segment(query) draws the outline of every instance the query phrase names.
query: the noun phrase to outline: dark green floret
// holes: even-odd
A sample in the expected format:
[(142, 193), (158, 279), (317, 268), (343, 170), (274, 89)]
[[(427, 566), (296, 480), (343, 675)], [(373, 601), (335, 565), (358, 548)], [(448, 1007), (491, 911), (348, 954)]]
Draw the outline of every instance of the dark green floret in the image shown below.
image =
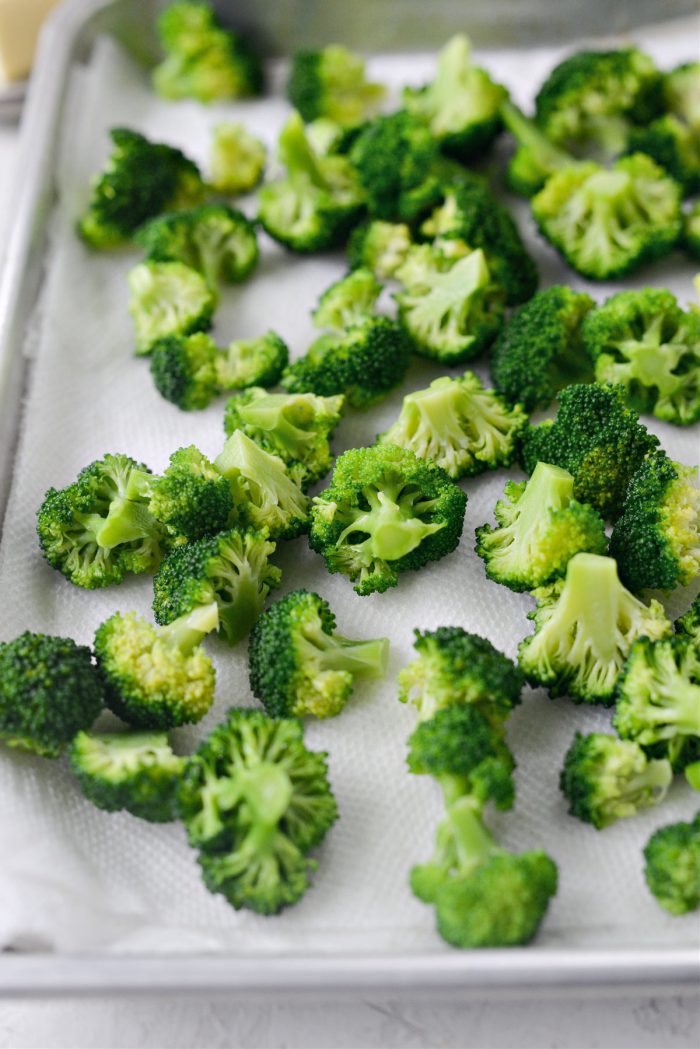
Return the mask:
[(79, 730), (89, 728), (104, 708), (104, 697), (101, 682), (88, 647), (77, 645), (72, 639), (27, 632), (14, 639), (0, 644), (0, 741), (8, 746), (50, 758), (58, 757)]
[(233, 513), (234, 503), (229, 483), (214, 467), (212, 463), (193, 445), (179, 449), (170, 456), (170, 464), (162, 476), (155, 477), (147, 483), (150, 496), (149, 510), (173, 538), (183, 537), (192, 540), (221, 531), (226, 527)]
[(84, 796), (100, 809), (111, 812), (125, 810), (133, 815), (151, 822), (168, 822), (175, 819), (174, 807), (175, 793), (185, 765), (185, 759), (174, 755), (165, 733), (147, 732), (125, 732), (109, 734), (88, 733), (83, 731), (76, 736), (71, 746), (69, 755), (70, 767)]
[(694, 258), (700, 260), (700, 201), (698, 201), (683, 215), (683, 245), (689, 254)]
[(700, 143), (697, 132), (692, 129), (672, 114), (665, 114), (653, 121), (646, 127), (632, 129), (629, 136), (627, 152), (640, 152), (649, 156), (682, 186), (685, 195), (691, 195), (700, 189)]
[(316, 327), (342, 333), (348, 328), (363, 321), (367, 317), (373, 315), (376, 302), (382, 290), (382, 286), (369, 268), (357, 268), (333, 284), (321, 295), (318, 305), (312, 314), (312, 320)]
[(248, 132), (242, 123), (223, 122), (214, 126), (209, 159), (211, 184), (219, 192), (235, 196), (246, 193), (254, 189), (262, 178), (267, 158), (267, 149), (263, 142)]
[(351, 268), (366, 267), (379, 279), (387, 279), (394, 276), (397, 270), (405, 260), (412, 243), (411, 230), (407, 224), (372, 220), (356, 226), (351, 233), (348, 243), (348, 261)]
[(418, 569), (430, 561), (441, 559), (457, 547), (462, 530), (467, 497), (441, 468), (420, 459), (411, 452), (391, 444), (349, 450), (337, 460), (329, 487), (313, 500), (311, 515), (310, 546), (323, 556), (329, 571), (342, 573), (355, 583), (355, 592), (365, 595), (397, 585), (401, 572)]
[(665, 74), (663, 81), (663, 94), (666, 109), (689, 125), (696, 133), (700, 133), (700, 61), (695, 61), (682, 64)]
[(355, 685), (355, 677), (381, 678), (385, 675), (389, 649), (387, 638), (358, 642), (336, 633), (336, 621), (328, 603), (317, 594), (299, 588), (271, 605), (259, 618), (250, 637), (249, 652), (251, 689), (271, 717), (313, 716), (323, 718), (335, 716), (342, 711)]
[(507, 170), (507, 180), (510, 188), (515, 192), (525, 197), (532, 197), (541, 190), (547, 180), (554, 172), (564, 168), (574, 167), (578, 164), (573, 157), (550, 140), (534, 120), (528, 119), (511, 101), (507, 100), (501, 105), (501, 113), (504, 125), (516, 140), (517, 148), (509, 163)]
[(700, 650), (700, 594), (698, 594), (687, 612), (674, 623), (675, 630), (680, 636), (689, 638), (694, 645)]
[(215, 296), (200, 273), (177, 261), (147, 261), (137, 265), (127, 274), (130, 293), (129, 311), (134, 323), (137, 355), (149, 355), (159, 340), (171, 336), (185, 336), (195, 332), (208, 330), (211, 326), (216, 301)]
[(651, 837), (644, 848), (645, 868), (645, 877), (648, 887), (660, 906), (674, 915), (681, 915), (700, 908), (700, 811), (692, 821), (667, 825), (657, 830)]
[(386, 92), (383, 85), (369, 82), (366, 77), (364, 58), (342, 46), (330, 45), (322, 49), (309, 49), (297, 51), (292, 57), (292, 64), (287, 89), (287, 97), (306, 123), (325, 118), (342, 127), (355, 127), (375, 114)]

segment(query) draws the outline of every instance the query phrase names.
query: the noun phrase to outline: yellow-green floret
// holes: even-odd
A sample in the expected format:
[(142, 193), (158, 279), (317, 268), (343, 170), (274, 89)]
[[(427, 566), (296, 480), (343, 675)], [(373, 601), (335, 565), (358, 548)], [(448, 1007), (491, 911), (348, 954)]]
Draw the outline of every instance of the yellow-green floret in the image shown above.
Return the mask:
[(307, 49), (294, 52), (287, 89), (287, 97), (306, 123), (326, 118), (341, 127), (355, 127), (375, 114), (386, 92), (384, 85), (367, 81), (364, 58), (340, 45), (331, 44), (321, 49)]
[(412, 244), (411, 229), (406, 223), (394, 223), (375, 220), (360, 224), (354, 228), (350, 236), (347, 249), (349, 265), (353, 268), (366, 267), (380, 280), (393, 277), (404, 261)]
[(312, 320), (316, 327), (338, 332), (343, 332), (353, 325), (361, 322), (364, 318), (373, 314), (376, 301), (383, 288), (369, 268), (361, 267), (353, 270), (348, 274), (328, 287), (321, 296), (318, 305), (312, 314)]
[(235, 195), (246, 193), (254, 189), (262, 177), (267, 159), (267, 150), (263, 142), (254, 136), (240, 123), (223, 122), (214, 126), (210, 151), (210, 181), (214, 188), (220, 192)]
[(648, 887), (660, 906), (674, 915), (680, 915), (696, 910), (700, 907), (700, 811), (692, 821), (667, 825), (659, 829), (651, 836), (644, 849), (645, 867), (645, 877)]
[(141, 356), (150, 354), (158, 340), (170, 336), (179, 335), (183, 336), (208, 329), (211, 325), (215, 304), (215, 296), (200, 273), (179, 261), (165, 261), (161, 262), (149, 260), (138, 264), (127, 274), (130, 293), (129, 309), (134, 325), (136, 340), (136, 354)]

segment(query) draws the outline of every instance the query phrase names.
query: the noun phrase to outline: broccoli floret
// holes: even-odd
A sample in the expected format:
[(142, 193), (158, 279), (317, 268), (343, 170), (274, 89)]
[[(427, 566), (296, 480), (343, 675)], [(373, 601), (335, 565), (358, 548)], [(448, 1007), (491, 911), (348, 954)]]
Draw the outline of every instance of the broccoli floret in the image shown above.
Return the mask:
[(573, 498), (574, 482), (570, 472), (539, 461), (529, 481), (520, 483), (510, 481), (506, 483), (504, 498), (496, 503), (494, 514), (497, 524), (494, 528), (487, 524), (476, 529), (476, 552), (484, 560), (487, 577), (516, 591), (532, 590), (552, 582), (564, 574), (571, 558), (581, 551), (604, 555), (607, 549), (604, 521), (592, 507), (578, 502)]
[(313, 342), (304, 356), (292, 362), (282, 375), (281, 384), (289, 393), (312, 393), (326, 397), (342, 394), (350, 407), (365, 409), (381, 400), (404, 379), (411, 355), (411, 343), (401, 328), (385, 316), (370, 316), (354, 325), (344, 333), (323, 334)]
[(537, 294), (516, 312), (502, 330), (494, 345), (490, 364), (491, 376), (496, 389), (511, 403), (519, 402), (528, 411), (548, 407), (559, 390), (572, 383), (586, 383), (593, 379), (591, 363), (584, 347), (581, 332), (582, 322), (595, 303), (587, 294), (559, 285), (555, 285)]
[(266, 531), (243, 531), (236, 528), (174, 548), (165, 559), (154, 579), (154, 595), (153, 608), (156, 621), (161, 624), (174, 624), (214, 605), (218, 612), (218, 631), (231, 646), (246, 636), (259, 616), (269, 591), (279, 585), (281, 572), (267, 560), (275, 550), (275, 543), (269, 541)]
[(467, 704), (475, 706), (493, 726), (500, 726), (520, 702), (524, 678), (519, 668), (487, 640), (460, 627), (441, 627), (433, 631), (415, 630), (414, 646), (419, 656), (401, 671), (398, 678), (400, 701), (414, 703), (420, 721), (428, 721), (434, 718), (437, 712), (453, 704)]
[(700, 61), (683, 63), (665, 75), (663, 81), (663, 92), (666, 109), (689, 125), (696, 133), (700, 132)]
[(532, 592), (538, 607), (527, 616), (535, 622), (535, 632), (521, 642), (518, 652), (519, 663), (530, 684), (546, 686), (551, 697), (568, 694), (576, 702), (598, 703), (609, 706), (613, 703), (617, 680), (633, 644), (640, 637), (660, 638), (669, 634), (671, 626), (660, 603), (654, 600), (647, 606), (624, 588), (618, 577), (616, 562), (612, 558), (589, 553), (578, 553), (568, 563), (566, 577)]
[(164, 212), (197, 205), (203, 198), (207, 190), (197, 166), (178, 149), (150, 141), (138, 132), (123, 128), (117, 128), (110, 131), (114, 147), (104, 171), (93, 179), (89, 205), (78, 224), (78, 232), (91, 247), (101, 249), (111, 248), (128, 241), (143, 223)]
[(381, 678), (385, 675), (389, 649), (388, 639), (354, 641), (336, 633), (336, 621), (328, 603), (317, 594), (300, 589), (288, 594), (262, 613), (251, 634), (249, 648), (251, 690), (272, 717), (313, 716), (323, 718), (335, 716), (342, 711), (355, 685), (355, 677)]
[(235, 341), (217, 355), (215, 362), (218, 387), (224, 391), (244, 389), (253, 386), (273, 386), (277, 384), (289, 361), (289, 349), (279, 335), (270, 330), (261, 336), (252, 339)]
[(401, 412), (395, 423), (377, 438), (380, 444), (393, 444), (408, 449), (423, 459), (430, 459), (454, 478), (477, 475), (487, 470), (509, 465), (515, 457), (517, 440), (527, 423), (527, 417), (520, 406), (511, 407), (495, 392), (484, 388), (475, 373), (466, 372), (463, 377), (452, 379), (446, 376), (435, 379), (427, 389), (416, 391), (404, 397)]
[(392, 278), (405, 260), (412, 243), (411, 231), (409, 226), (403, 223), (393, 223), (373, 219), (354, 228), (349, 238), (347, 251), (349, 264), (353, 268), (366, 267), (379, 279)]
[(136, 339), (136, 355), (149, 355), (157, 341), (166, 337), (176, 335), (185, 336), (194, 332), (208, 330), (211, 326), (216, 301), (216, 297), (201, 274), (181, 262), (173, 261), (160, 262), (149, 260), (137, 265), (128, 273), (128, 283), (131, 294), (129, 308), (134, 323)]
[(168, 822), (175, 818), (174, 808), (175, 794), (186, 760), (173, 754), (165, 733), (147, 732), (127, 732), (107, 734), (90, 733), (82, 731), (74, 739), (69, 752), (70, 767), (84, 796), (97, 807), (110, 812), (125, 810), (133, 815), (151, 822)]
[(326, 753), (310, 751), (304, 745), (301, 723), (294, 719), (269, 719), (261, 710), (231, 709), (225, 722), (214, 730), (187, 762), (176, 800), (179, 818), (184, 822), (190, 843), (201, 850), (200, 862), (208, 889), (221, 894), (237, 909), (244, 907), (267, 915), (297, 901), (309, 887), (309, 873), (317, 866), (306, 854), (321, 842), (337, 817), (337, 808), (328, 779)]
[(504, 289), (495, 281), (483, 250), (472, 250), (457, 239), (433, 245), (422, 245), (411, 248), (405, 261), (395, 274), (404, 287), (394, 296), (398, 305), (398, 321), (412, 341), (415, 352), (449, 365), (461, 363), (477, 356), (492, 343), (501, 328), (504, 312)]
[(652, 834), (643, 851), (645, 862), (645, 878), (650, 891), (664, 909), (675, 915), (680, 915), (700, 908), (700, 811), (692, 821), (666, 825)]
[(248, 132), (243, 124), (226, 122), (214, 126), (210, 154), (210, 180), (213, 187), (219, 192), (232, 195), (244, 194), (254, 189), (262, 178), (267, 158), (267, 149), (263, 142)]
[(634, 816), (640, 809), (658, 804), (664, 799), (674, 774), (667, 759), (649, 760), (641, 747), (635, 743), (600, 733), (592, 733), (585, 736), (577, 732), (565, 756), (560, 778), (560, 788), (569, 804), (569, 813), (601, 830), (622, 818)]
[(170, 456), (170, 464), (161, 477), (148, 478), (149, 510), (173, 538), (183, 537), (192, 540), (221, 531), (226, 527), (233, 513), (234, 503), (229, 483), (194, 445), (179, 449)]
[(676, 631), (680, 636), (690, 638), (695, 647), (700, 649), (700, 594), (698, 594), (689, 609), (685, 614), (675, 621), (674, 626)]
[(578, 273), (592, 280), (607, 280), (629, 274), (643, 264), (668, 254), (679, 240), (682, 224), (680, 186), (644, 153), (621, 157), (609, 170), (591, 162), (566, 168), (553, 174), (532, 201), (532, 213), (543, 235)]
[(320, 297), (318, 305), (312, 314), (312, 320), (316, 327), (342, 333), (348, 328), (363, 321), (367, 316), (371, 316), (376, 302), (382, 290), (382, 286), (369, 268), (357, 268), (328, 287)]
[(551, 463), (569, 471), (574, 477), (574, 498), (581, 502), (590, 503), (607, 519), (614, 519), (621, 511), (628, 483), (647, 453), (658, 445), (658, 439), (639, 423), (636, 414), (625, 406), (622, 388), (592, 384), (586, 385), (576, 384), (566, 388), (559, 394), (559, 408), (556, 418), (529, 428), (523, 436), (521, 454), (525, 472), (532, 473), (538, 461)]
[(50, 758), (58, 757), (79, 730), (90, 727), (104, 708), (104, 696), (100, 678), (93, 664), (90, 649), (75, 643), (72, 639), (27, 632), (14, 639), (0, 644), (0, 740), (8, 746)]
[(312, 500), (310, 542), (312, 549), (323, 556), (330, 573), (340, 572), (356, 583), (354, 590), (362, 596), (397, 585), (400, 572), (420, 569), (428, 561), (440, 559), (456, 548), (461, 534), (467, 497), (440, 467), (420, 459), (411, 452), (393, 445), (379, 445), (370, 448), (351, 449), (337, 459), (329, 487)]
[(698, 201), (683, 215), (683, 245), (686, 250), (693, 258), (700, 259), (700, 201)]
[(225, 410), (224, 427), (227, 435), (231, 436), (236, 430), (240, 430), (267, 452), (280, 457), (285, 462), (291, 478), (305, 490), (327, 473), (333, 463), (329, 439), (342, 416), (344, 401), (343, 396), (319, 397), (312, 393), (286, 394), (271, 394), (259, 387), (253, 387), (229, 399)]
[(345, 156), (322, 156), (312, 148), (299, 113), (294, 112), (280, 133), (278, 147), (280, 160), (287, 172), (287, 178), (268, 183), (260, 190), (258, 220), (268, 234), (291, 250), (304, 253), (319, 251), (340, 244), (362, 208), (363, 194), (354, 171)]
[(650, 156), (659, 166), (667, 171), (682, 187), (686, 196), (697, 192), (700, 187), (700, 143), (696, 132), (672, 114), (665, 114), (653, 121), (646, 127), (632, 129), (629, 136), (627, 152), (639, 152)]
[(510, 101), (506, 100), (501, 107), (502, 121), (515, 139), (518, 147), (515, 153), (511, 158), (507, 170), (507, 183), (514, 192), (526, 197), (532, 197), (541, 190), (550, 175), (563, 168), (576, 167), (577, 163), (573, 157), (553, 143), (533, 120), (529, 119)]
[(691, 639), (680, 636), (661, 640), (649, 631), (650, 636), (641, 638), (632, 648), (619, 682), (613, 725), (621, 738), (633, 740), (657, 757), (667, 757), (678, 772), (700, 757), (700, 651)]
[(684, 466), (669, 459), (663, 451), (657, 451), (646, 458), (631, 479), (621, 516), (616, 520), (610, 542), (610, 554), (617, 559), (620, 577), (626, 585), (636, 592), (646, 589), (670, 591), (677, 586), (689, 584), (700, 572), (700, 489), (697, 485), (697, 467)]
[(322, 49), (310, 49), (298, 51), (293, 55), (289, 80), (287, 86), (287, 97), (306, 123), (322, 118), (327, 119), (342, 127), (354, 127), (374, 115), (386, 93), (383, 85), (369, 82), (366, 78), (364, 58), (340, 45), (330, 45)]
[(90, 589), (119, 583), (128, 572), (153, 572), (161, 560), (164, 530), (149, 510), (147, 497), (137, 491), (143, 484), (143, 476), (150, 473), (147, 467), (122, 454), (107, 454), (103, 459), (94, 461), (80, 472), (76, 481), (63, 489), (49, 489), (38, 512), (37, 530), (42, 551), (49, 564), (60, 571), (73, 584)]
[(472, 64), (471, 43), (465, 34), (453, 36), (438, 54), (434, 81), (421, 88), (406, 88), (403, 92), (403, 101), (408, 112), (425, 122), (433, 136), (446, 153), (465, 163), (481, 157), (489, 149), (502, 127), (500, 105), (509, 95), (504, 87), (494, 82), (485, 70)]

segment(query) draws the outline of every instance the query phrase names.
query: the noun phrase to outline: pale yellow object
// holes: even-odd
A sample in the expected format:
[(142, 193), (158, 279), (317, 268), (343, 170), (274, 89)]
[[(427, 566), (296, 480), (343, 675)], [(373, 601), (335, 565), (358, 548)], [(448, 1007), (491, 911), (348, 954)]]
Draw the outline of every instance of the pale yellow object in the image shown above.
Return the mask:
[(60, 0), (0, 0), (0, 85), (24, 78), (30, 71), (41, 25), (51, 8), (57, 5)]

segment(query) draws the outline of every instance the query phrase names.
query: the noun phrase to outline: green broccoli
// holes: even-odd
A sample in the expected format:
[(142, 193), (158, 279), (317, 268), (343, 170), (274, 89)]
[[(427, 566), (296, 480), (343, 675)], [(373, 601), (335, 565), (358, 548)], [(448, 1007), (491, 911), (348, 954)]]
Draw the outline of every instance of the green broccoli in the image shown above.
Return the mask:
[(234, 645), (247, 635), (259, 616), (269, 591), (279, 585), (281, 572), (267, 560), (275, 551), (275, 543), (270, 542), (265, 531), (244, 531), (235, 528), (174, 548), (164, 560), (154, 579), (154, 595), (153, 608), (156, 621), (161, 624), (176, 624), (189, 615), (201, 614), (213, 606), (217, 609), (219, 633), (230, 645)]
[(663, 908), (674, 915), (680, 915), (700, 908), (700, 811), (692, 821), (666, 825), (653, 833), (643, 851), (645, 862), (645, 879), (651, 892)]
[(137, 229), (145, 222), (164, 212), (197, 205), (204, 197), (207, 190), (197, 166), (178, 149), (163, 144), (153, 143), (136, 131), (124, 128), (116, 128), (109, 131), (114, 147), (104, 171), (93, 179), (90, 201), (78, 224), (78, 233), (92, 248), (103, 249), (112, 248), (130, 240)]
[(176, 790), (184, 770), (185, 760), (173, 753), (165, 733), (149, 732), (128, 732), (99, 734), (80, 731), (73, 740), (69, 754), (70, 767), (84, 796), (97, 807), (110, 812), (125, 810), (133, 815), (151, 822), (167, 822), (175, 819), (174, 806)]
[(15, 639), (0, 643), (0, 740), (8, 746), (50, 758), (58, 757), (64, 748), (81, 729), (89, 728), (104, 708), (104, 697), (101, 681), (93, 664), (90, 649), (69, 639), (26, 631)]
[(333, 460), (328, 440), (342, 417), (344, 396), (320, 397), (312, 393), (284, 394), (271, 394), (259, 387), (253, 387), (230, 398), (225, 408), (224, 426), (227, 436), (231, 436), (236, 430), (240, 430), (267, 452), (280, 457), (284, 461), (291, 478), (305, 490), (328, 472)]
[(350, 236), (347, 249), (349, 263), (352, 268), (366, 267), (379, 279), (386, 279), (394, 276), (397, 270), (405, 260), (412, 243), (410, 227), (404, 223), (394, 223), (377, 220), (373, 220), (360, 224), (353, 229)]
[(307, 123), (323, 118), (329, 120), (342, 127), (355, 127), (374, 115), (386, 93), (385, 86), (366, 80), (365, 63), (362, 57), (342, 46), (330, 45), (320, 49), (308, 49), (294, 52), (287, 89), (287, 96), (292, 105)]
[(385, 638), (367, 641), (354, 641), (336, 633), (336, 621), (328, 603), (317, 594), (300, 588), (288, 594), (262, 613), (252, 631), (249, 646), (250, 680), (251, 689), (271, 717), (313, 716), (323, 718), (335, 716), (342, 711), (355, 685), (355, 677), (381, 678), (385, 675), (390, 643)]
[(577, 732), (565, 756), (560, 778), (560, 788), (569, 805), (569, 813), (600, 830), (623, 818), (634, 816), (640, 809), (659, 804), (665, 796), (673, 778), (673, 771), (667, 759), (649, 760), (640, 746), (633, 742), (600, 733), (592, 733), (585, 736)]
[(244, 389), (253, 386), (273, 386), (277, 384), (289, 360), (289, 350), (283, 340), (273, 331), (269, 331), (261, 336), (251, 339), (234, 341), (222, 352), (216, 356), (215, 365), (218, 387), (225, 391)]
[(214, 700), (215, 670), (200, 642), (220, 625), (217, 605), (210, 597), (210, 603), (186, 612), (159, 629), (133, 613), (116, 613), (100, 625), (96, 631), (94, 647), (99, 671), (104, 683), (107, 706), (131, 726), (147, 729), (166, 729), (201, 720)]
[(476, 552), (484, 560), (486, 573), (489, 578), (516, 591), (532, 590), (552, 582), (564, 574), (571, 558), (581, 551), (605, 555), (607, 548), (604, 521), (592, 507), (578, 502), (573, 498), (574, 480), (570, 473), (558, 467), (539, 461), (529, 481), (520, 483), (507, 481), (503, 498), (496, 503), (494, 514), (497, 524), (493, 529), (488, 523), (476, 529)]
[(687, 612), (676, 620), (674, 624), (675, 630), (680, 636), (689, 638), (696, 647), (700, 650), (700, 594), (698, 594)]
[(577, 162), (571, 155), (553, 143), (533, 120), (529, 119), (510, 101), (506, 100), (501, 106), (501, 116), (505, 126), (515, 139), (518, 148), (510, 160), (507, 170), (507, 183), (514, 192), (526, 197), (532, 197), (541, 190), (550, 176), (555, 172), (564, 168), (577, 168)]
[(623, 388), (588, 384), (575, 384), (564, 389), (559, 396), (559, 408), (556, 418), (531, 427), (523, 435), (521, 449), (522, 462), (526, 472), (532, 473), (539, 460), (564, 468), (574, 476), (574, 499), (594, 506), (606, 519), (614, 519), (620, 513), (629, 481), (646, 455), (658, 445), (658, 439), (639, 423), (636, 414), (625, 407)]
[(337, 459), (329, 487), (312, 500), (310, 546), (324, 557), (329, 572), (340, 572), (356, 583), (354, 590), (362, 596), (397, 585), (400, 572), (420, 569), (428, 561), (440, 559), (456, 548), (461, 534), (467, 497), (440, 467), (420, 459), (411, 452), (393, 445), (379, 445), (374, 447), (351, 449)]
[(75, 585), (90, 589), (119, 584), (127, 573), (153, 572), (160, 562), (165, 531), (148, 508), (148, 498), (138, 492), (148, 468), (123, 454), (107, 455), (84, 468), (73, 483), (62, 489), (49, 488), (38, 512), (37, 529), (41, 549), (47, 561)]
[(274, 914), (286, 905), (295, 903), (309, 887), (309, 873), (317, 866), (306, 854), (321, 842), (337, 817), (337, 808), (328, 779), (326, 753), (309, 751), (304, 744), (301, 723), (295, 719), (270, 719), (262, 711), (234, 708), (187, 762), (176, 800), (179, 818), (184, 822), (191, 845), (201, 850), (200, 857), (205, 883), (211, 892), (221, 893), (235, 909), (245, 907), (262, 914)]
[(690, 255), (696, 259), (700, 259), (700, 201), (698, 201), (683, 215), (683, 246)]
[(672, 114), (665, 114), (651, 122), (647, 127), (631, 129), (626, 152), (639, 152), (649, 156), (674, 179), (680, 184), (686, 196), (691, 195), (700, 189), (700, 143), (698, 133)]
[(589, 295), (561, 285), (555, 285), (537, 294), (514, 314), (502, 330), (493, 347), (490, 364), (491, 376), (496, 390), (512, 403), (518, 402), (528, 411), (548, 407), (559, 390), (573, 383), (587, 383), (593, 379), (591, 363), (584, 347), (581, 332), (583, 320), (595, 304)]
[(463, 377), (454, 379), (444, 376), (433, 381), (427, 389), (416, 391), (404, 397), (401, 412), (395, 423), (377, 438), (379, 444), (392, 444), (408, 449), (423, 459), (429, 459), (442, 468), (453, 478), (477, 475), (487, 470), (511, 464), (515, 456), (517, 440), (527, 423), (527, 417), (519, 405), (511, 407), (495, 392), (484, 388), (476, 375), (468, 370)]
[(665, 107), (668, 111), (681, 119), (696, 133), (700, 133), (700, 60), (682, 64), (664, 75), (663, 81), (663, 91)]
[(373, 314), (375, 304), (382, 290), (382, 286), (369, 268), (357, 268), (328, 287), (320, 297), (318, 305), (311, 315), (315, 327), (328, 329), (337, 333), (344, 333), (346, 329), (360, 323), (367, 317)]
[(174, 539), (182, 538), (192, 540), (221, 531), (226, 527), (233, 513), (234, 503), (229, 483), (214, 467), (212, 463), (193, 445), (179, 449), (170, 456), (170, 464), (161, 476), (146, 475), (143, 492), (149, 495), (148, 509)]
[(594, 364), (596, 381), (623, 385), (628, 404), (637, 412), (650, 412), (660, 419), (680, 425), (689, 425), (700, 419), (700, 315), (691, 310), (683, 311), (672, 294), (665, 289), (647, 288), (615, 294), (585, 318), (582, 331), (585, 347)]
[(518, 655), (520, 665), (530, 684), (547, 686), (550, 696), (569, 695), (575, 702), (598, 703), (608, 706), (613, 703), (617, 681), (633, 643), (640, 637), (660, 638), (669, 634), (671, 626), (660, 603), (652, 599), (648, 607), (622, 586), (618, 576), (616, 563), (612, 558), (590, 553), (578, 553), (568, 563), (566, 577), (532, 592), (538, 607), (527, 616), (535, 622), (535, 632), (520, 643)]
[(235, 196), (249, 192), (255, 188), (262, 178), (267, 158), (267, 149), (263, 142), (248, 132), (242, 123), (223, 122), (214, 126), (210, 151), (210, 180), (213, 187), (219, 192)]
[(148, 260), (137, 265), (128, 273), (128, 283), (131, 294), (129, 308), (134, 323), (136, 338), (136, 354), (142, 356), (150, 354), (158, 340), (173, 335), (185, 336), (194, 332), (208, 330), (211, 326), (216, 300), (215, 296), (200, 273), (180, 262), (174, 261), (159, 262)]

